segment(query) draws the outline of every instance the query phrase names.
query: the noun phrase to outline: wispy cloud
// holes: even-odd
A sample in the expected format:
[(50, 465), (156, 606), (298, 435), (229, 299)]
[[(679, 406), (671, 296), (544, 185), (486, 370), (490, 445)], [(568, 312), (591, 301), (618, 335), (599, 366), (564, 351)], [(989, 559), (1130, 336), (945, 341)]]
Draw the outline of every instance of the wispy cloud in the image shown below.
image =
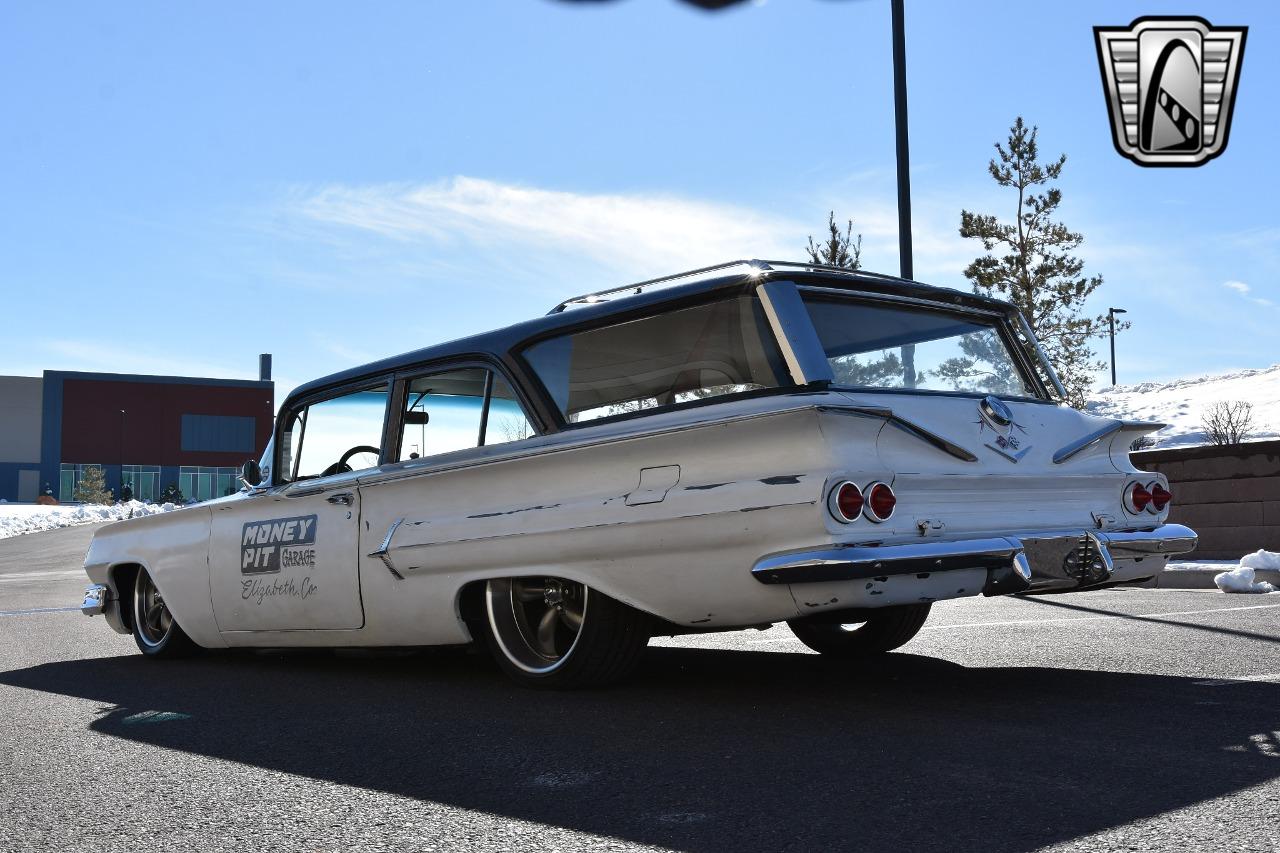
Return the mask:
[(165, 352), (139, 350), (135, 347), (126, 348), (71, 340), (52, 339), (41, 343), (39, 347), (46, 354), (43, 358), (44, 365), (50, 369), (95, 372), (247, 379), (257, 379), (257, 361), (235, 365), (191, 359)]
[(427, 184), (383, 184), (359, 187), (332, 185), (295, 197), (292, 210), (313, 223), (357, 229), (405, 242), (429, 241), (445, 247), (465, 243), (483, 247), (515, 245), (537, 251), (569, 252), (607, 267), (636, 271), (684, 269), (738, 257), (795, 256), (799, 235), (808, 233), (804, 224), (746, 207), (659, 194), (586, 194), (510, 184), (470, 177), (459, 177)]
[(1267, 307), (1275, 307), (1275, 302), (1269, 299), (1252, 295), (1252, 288), (1247, 283), (1236, 280), (1229, 280), (1222, 283), (1223, 287), (1233, 291), (1240, 295), (1250, 302), (1257, 305)]

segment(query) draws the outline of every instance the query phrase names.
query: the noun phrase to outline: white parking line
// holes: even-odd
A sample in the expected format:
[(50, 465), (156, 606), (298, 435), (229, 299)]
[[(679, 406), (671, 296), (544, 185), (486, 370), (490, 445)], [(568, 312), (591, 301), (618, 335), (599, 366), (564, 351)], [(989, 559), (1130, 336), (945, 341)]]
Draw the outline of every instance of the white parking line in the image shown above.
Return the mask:
[(961, 623), (950, 625), (926, 626), (920, 630), (940, 630), (960, 628), (1012, 626), (1104, 620), (1110, 618), (1152, 618), (1174, 616), (1190, 616), (1202, 614), (1280, 608), (1280, 604), (1247, 606), (1138, 614), (1112, 613), (1087, 616), (1007, 621), (999, 622)]
[[(1280, 608), (1280, 604), (1269, 604), (1195, 610), (1138, 614), (1112, 613), (1087, 616), (969, 623), (962, 623), (943, 625), (924, 626), (921, 631), (929, 631), (975, 628), (982, 627), (1007, 627), (1033, 625), (1052, 623), (1069, 623), (1089, 621), (1099, 621), (1111, 618), (1151, 618), (1175, 616), (1190, 616), (1217, 613)], [(762, 644), (800, 642), (793, 637), (780, 637), (775, 639), (763, 639), (746, 641), (750, 644)]]
[(0, 575), (0, 584), (30, 582), (40, 580), (46, 580), (81, 577), (86, 578), (84, 571), (80, 570), (38, 571), (15, 573)]
[(66, 607), (38, 608), (33, 608), (5, 611), (0, 611), (0, 617), (22, 616), (48, 613), (69, 612), (80, 611), (80, 606), (68, 606)]
[(1229, 686), (1243, 683), (1258, 682), (1280, 682), (1280, 673), (1265, 674), (1246, 676), (1231, 676), (1219, 678), (1200, 680), (1193, 683), (1199, 686)]

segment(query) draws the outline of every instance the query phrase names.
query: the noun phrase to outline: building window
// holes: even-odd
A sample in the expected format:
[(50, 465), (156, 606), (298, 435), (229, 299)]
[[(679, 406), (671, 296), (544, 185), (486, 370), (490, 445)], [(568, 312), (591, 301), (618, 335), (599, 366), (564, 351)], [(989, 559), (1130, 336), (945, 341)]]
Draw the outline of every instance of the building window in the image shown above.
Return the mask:
[(232, 467), (181, 466), (179, 470), (179, 489), (186, 500), (201, 502), (236, 493), (240, 489), (237, 480), (239, 469)]
[(235, 416), (184, 414), (181, 419), (181, 447), (184, 452), (242, 452), (252, 454), (255, 450), (255, 418), (246, 416)]
[(75, 494), (87, 469), (97, 469), (105, 471), (104, 466), (100, 464), (85, 464), (61, 463), (60, 468), (59, 501), (63, 503), (75, 501)]
[(124, 491), (127, 486), (132, 492), (132, 499), (147, 502), (155, 502), (160, 495), (160, 465), (122, 465), (120, 497), (124, 499)]

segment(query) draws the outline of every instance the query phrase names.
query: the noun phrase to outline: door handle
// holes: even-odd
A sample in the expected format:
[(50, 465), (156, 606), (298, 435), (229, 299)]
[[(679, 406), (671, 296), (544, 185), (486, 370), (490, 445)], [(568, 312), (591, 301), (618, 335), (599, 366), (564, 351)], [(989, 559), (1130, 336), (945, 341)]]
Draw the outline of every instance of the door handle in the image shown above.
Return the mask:
[(327, 502), (332, 504), (348, 506), (352, 506), (355, 496), (351, 493), (344, 492), (333, 494), (326, 498)]

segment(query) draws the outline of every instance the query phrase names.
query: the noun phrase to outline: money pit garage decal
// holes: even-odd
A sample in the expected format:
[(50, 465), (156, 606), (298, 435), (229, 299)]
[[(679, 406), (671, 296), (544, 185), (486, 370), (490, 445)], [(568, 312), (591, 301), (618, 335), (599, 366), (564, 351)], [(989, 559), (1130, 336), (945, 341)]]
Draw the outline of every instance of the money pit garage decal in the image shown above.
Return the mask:
[(317, 515), (273, 519), (244, 523), (242, 535), (241, 572), (246, 575), (277, 573), (283, 568), (312, 568), (315, 564), (315, 539)]

